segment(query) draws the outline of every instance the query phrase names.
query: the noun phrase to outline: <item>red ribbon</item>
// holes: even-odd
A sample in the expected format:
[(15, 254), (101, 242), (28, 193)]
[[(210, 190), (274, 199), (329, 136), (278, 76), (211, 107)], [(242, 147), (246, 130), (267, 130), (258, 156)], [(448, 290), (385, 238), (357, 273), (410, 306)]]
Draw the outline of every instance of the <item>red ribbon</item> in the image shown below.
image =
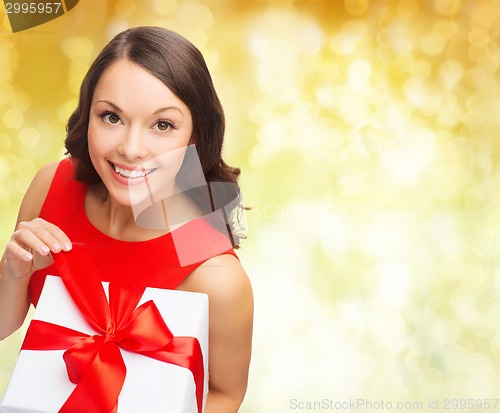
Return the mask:
[(149, 301), (136, 308), (144, 292), (144, 287), (126, 287), (110, 283), (109, 288), (109, 305), (106, 298), (95, 264), (83, 245), (75, 243), (71, 252), (55, 254), (54, 258), (63, 281), (70, 295), (87, 321), (99, 334), (91, 336), (65, 327), (34, 319), (30, 324), (22, 348), (26, 350), (65, 350), (63, 357), (66, 364), (69, 380), (77, 385), (59, 412), (63, 413), (111, 413), (117, 411), (118, 400), (126, 375), (126, 367), (119, 348), (189, 369), (192, 373), (195, 381), (198, 412), (202, 412), (204, 377), (203, 355), (198, 340), (192, 337), (175, 337), (166, 325), (153, 301)]

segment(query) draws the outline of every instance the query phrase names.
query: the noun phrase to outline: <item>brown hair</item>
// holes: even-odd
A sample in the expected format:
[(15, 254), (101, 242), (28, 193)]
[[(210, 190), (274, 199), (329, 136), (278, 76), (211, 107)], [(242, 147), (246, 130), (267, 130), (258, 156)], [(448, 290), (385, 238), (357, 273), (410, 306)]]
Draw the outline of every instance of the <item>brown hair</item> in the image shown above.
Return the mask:
[[(207, 182), (226, 182), (232, 184), (226, 186), (226, 192), (216, 204), (222, 205), (235, 204), (234, 199), (239, 199), (240, 193), (237, 179), (240, 173), (239, 168), (231, 167), (224, 162), (221, 155), (224, 137), (225, 125), (224, 113), (202, 54), (191, 42), (175, 32), (159, 27), (136, 27), (121, 32), (110, 41), (96, 58), (86, 75), (81, 86), (78, 106), (68, 120), (65, 147), (71, 157), (78, 160), (76, 168), (76, 179), (90, 185), (101, 181), (91, 161), (88, 148), (88, 129), (90, 108), (95, 88), (103, 72), (113, 63), (121, 58), (125, 58), (137, 64), (162, 81), (191, 111), (193, 126), (193, 134), (191, 140), (195, 144), (205, 178)], [(237, 240), (233, 239), (233, 245), (238, 244)]]

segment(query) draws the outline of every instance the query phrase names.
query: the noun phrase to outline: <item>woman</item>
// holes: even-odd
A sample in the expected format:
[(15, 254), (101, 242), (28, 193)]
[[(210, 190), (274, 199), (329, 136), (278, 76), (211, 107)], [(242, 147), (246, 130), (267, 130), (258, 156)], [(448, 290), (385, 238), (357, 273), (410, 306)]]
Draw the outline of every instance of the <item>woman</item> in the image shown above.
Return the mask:
[[(202, 55), (191, 43), (178, 34), (157, 27), (140, 27), (121, 32), (105, 47), (91, 67), (82, 84), (78, 107), (69, 119), (65, 144), (70, 158), (44, 167), (37, 173), (22, 202), (15, 230), (2, 258), (0, 285), (0, 338), (5, 338), (21, 326), (31, 302), (36, 305), (46, 274), (58, 274), (51, 256), (72, 250), (72, 242), (85, 242), (89, 247), (103, 280), (207, 293), (209, 297), (209, 390), (205, 413), (237, 412), (246, 390), (251, 348), (253, 301), (250, 283), (228, 240), (217, 216), (207, 220), (194, 218), (206, 215), (204, 204), (196, 193), (188, 191), (197, 184), (188, 184), (198, 164), (207, 182), (222, 183), (222, 204), (230, 204), (238, 192), (236, 181), (239, 171), (226, 165), (221, 157), (224, 128), (224, 115)], [(163, 186), (161, 200), (163, 223), (156, 226), (138, 225), (132, 189), (141, 185), (148, 187), (152, 207), (158, 204), (158, 181)], [(188, 144), (194, 147), (198, 162), (186, 164)], [(212, 211), (219, 207), (211, 200)]]

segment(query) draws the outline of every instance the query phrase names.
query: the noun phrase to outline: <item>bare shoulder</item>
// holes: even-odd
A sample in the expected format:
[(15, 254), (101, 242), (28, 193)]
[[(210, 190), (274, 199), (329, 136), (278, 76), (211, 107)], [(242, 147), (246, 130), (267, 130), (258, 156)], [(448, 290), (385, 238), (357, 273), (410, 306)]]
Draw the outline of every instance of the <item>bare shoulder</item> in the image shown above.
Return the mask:
[(198, 267), (179, 287), (179, 289), (200, 292), (208, 294), (211, 304), (223, 307), (230, 307), (234, 304), (253, 303), (253, 295), (250, 281), (240, 262), (235, 256), (228, 254), (224, 254), (211, 258)]
[(36, 174), (26, 192), (20, 207), (18, 222), (31, 220), (39, 216), (41, 209), (46, 198), (52, 181), (58, 166), (60, 162), (55, 162), (43, 166)]

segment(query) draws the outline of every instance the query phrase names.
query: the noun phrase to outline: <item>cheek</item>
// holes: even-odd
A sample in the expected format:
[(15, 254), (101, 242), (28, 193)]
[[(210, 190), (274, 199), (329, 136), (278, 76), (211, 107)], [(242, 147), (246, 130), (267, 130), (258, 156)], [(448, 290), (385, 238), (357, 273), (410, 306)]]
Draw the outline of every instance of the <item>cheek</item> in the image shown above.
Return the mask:
[(98, 151), (98, 148), (96, 144), (97, 139), (96, 137), (95, 130), (96, 129), (89, 125), (87, 136), (88, 136), (88, 149), (90, 157), (95, 167), (95, 163), (94, 161)]
[(90, 122), (87, 133), (88, 139), (88, 150), (91, 161), (95, 169), (98, 171), (102, 169), (102, 165), (105, 160), (106, 155), (109, 151), (108, 145), (106, 144), (108, 140), (104, 139), (105, 138), (102, 134), (100, 128), (93, 126)]

